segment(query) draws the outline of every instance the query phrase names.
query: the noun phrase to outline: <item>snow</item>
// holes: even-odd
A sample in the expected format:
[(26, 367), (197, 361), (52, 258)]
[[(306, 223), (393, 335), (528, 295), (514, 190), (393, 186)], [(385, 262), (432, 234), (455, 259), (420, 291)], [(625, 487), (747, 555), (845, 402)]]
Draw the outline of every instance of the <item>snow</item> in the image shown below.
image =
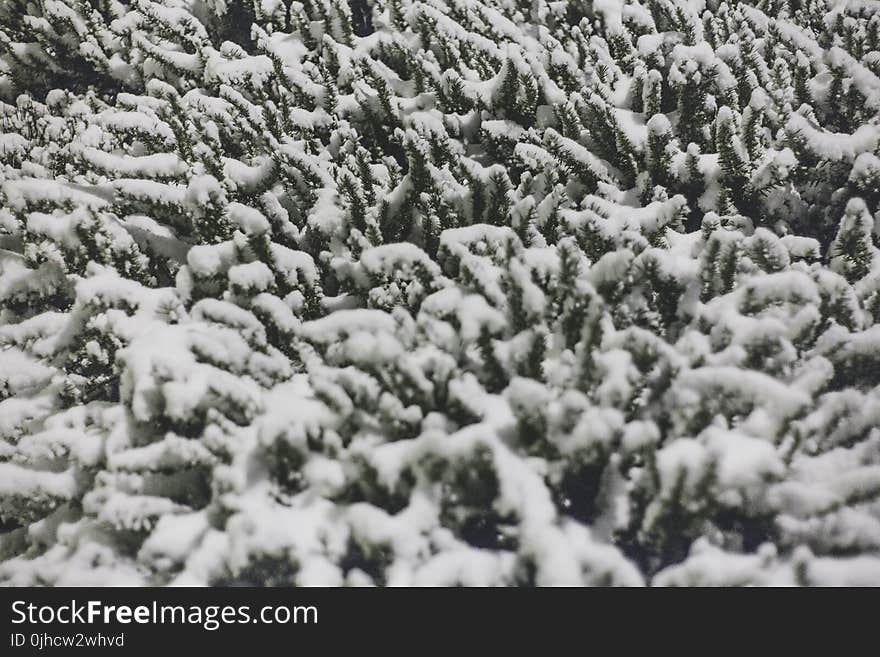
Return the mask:
[(233, 245), (228, 243), (219, 245), (201, 245), (191, 248), (187, 253), (187, 264), (196, 276), (210, 277), (227, 270), (235, 260), (235, 254)]
[(762, 546), (757, 554), (744, 554), (730, 553), (701, 539), (694, 544), (688, 558), (682, 563), (668, 567), (656, 575), (652, 581), (653, 586), (788, 586), (794, 584), (794, 574), (791, 567), (778, 562), (774, 549), (769, 545)]
[(799, 114), (792, 114), (785, 129), (804, 138), (808, 143), (822, 158), (833, 161), (844, 160), (851, 162), (862, 153), (873, 151), (880, 142), (880, 127), (873, 125), (864, 125), (859, 127), (851, 134), (830, 133), (818, 130), (804, 117)]
[(151, 471), (176, 469), (182, 467), (191, 467), (213, 463), (213, 456), (200, 443), (188, 440), (177, 436), (169, 435), (162, 440), (140, 448), (135, 448), (112, 454), (108, 460), (108, 465), (115, 470), (130, 471)]
[(304, 323), (301, 328), (301, 335), (305, 338), (320, 344), (329, 344), (344, 336), (360, 333), (375, 332), (394, 333), (395, 323), (392, 317), (386, 313), (377, 310), (355, 309), (353, 310), (340, 310), (324, 318)]
[(153, 564), (157, 567), (167, 567), (172, 564), (184, 562), (191, 553), (197, 546), (209, 527), (208, 519), (204, 513), (189, 513), (191, 514), (168, 515), (162, 516), (158, 521), (155, 528), (141, 548), (139, 553), (145, 562)]
[(11, 208), (19, 211), (40, 203), (55, 203), (60, 205), (66, 203), (76, 206), (98, 209), (107, 205), (108, 200), (100, 188), (81, 188), (74, 184), (36, 178), (9, 179), (2, 183), (2, 191), (7, 203)]
[(302, 6), (260, 0), (246, 41), (227, 0), (117, 0), (110, 16), (70, 0), (18, 5), (0, 61), (0, 584), (428, 586), (563, 585), (848, 585), (877, 583), (880, 548), (880, 250), (878, 246), (880, 60), (872, 48), (877, 0), (805, 3), (795, 12), (753, 5), (598, 0), (575, 28), (564, 3), (406, 2), (374, 14), (370, 35), (350, 34), (348, 8), (325, 20), (302, 23)]
[(11, 463), (0, 463), (0, 499), (9, 500), (21, 499), (21, 503), (26, 504), (28, 500), (37, 501), (46, 498), (53, 500), (51, 504), (55, 505), (73, 498), (77, 491), (76, 482), (72, 471), (54, 472), (36, 472), (30, 469)]
[(136, 132), (145, 136), (158, 137), (171, 146), (176, 143), (176, 138), (172, 129), (167, 123), (145, 112), (131, 111), (104, 111), (95, 118), (98, 122), (109, 130), (123, 132)]
[(270, 229), (269, 222), (260, 211), (240, 203), (230, 203), (227, 207), (227, 211), (231, 220), (242, 228), (241, 229), (248, 235), (258, 235), (266, 232)]
[(773, 445), (764, 440), (733, 432), (724, 431), (713, 427), (707, 430), (705, 438), (707, 448), (717, 462), (717, 475), (719, 485), (725, 488), (749, 488), (757, 486), (763, 482), (774, 477), (780, 477), (784, 472), (784, 465)]
[(826, 62), (829, 67), (843, 69), (853, 84), (857, 88), (864, 98), (865, 105), (870, 108), (876, 110), (880, 109), (880, 79), (870, 70), (861, 64), (846, 51), (839, 47), (833, 47), (827, 52)]

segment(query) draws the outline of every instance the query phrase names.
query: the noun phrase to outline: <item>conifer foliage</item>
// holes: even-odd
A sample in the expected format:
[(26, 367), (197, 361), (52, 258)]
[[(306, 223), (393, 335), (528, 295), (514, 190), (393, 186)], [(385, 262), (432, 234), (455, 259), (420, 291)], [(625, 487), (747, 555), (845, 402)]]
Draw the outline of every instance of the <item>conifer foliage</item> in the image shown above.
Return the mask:
[(876, 1), (772, 0), (727, 3), (714, 0), (9, 0), (0, 5), (0, 582), (19, 585), (186, 584), (215, 585), (880, 584), (880, 7)]

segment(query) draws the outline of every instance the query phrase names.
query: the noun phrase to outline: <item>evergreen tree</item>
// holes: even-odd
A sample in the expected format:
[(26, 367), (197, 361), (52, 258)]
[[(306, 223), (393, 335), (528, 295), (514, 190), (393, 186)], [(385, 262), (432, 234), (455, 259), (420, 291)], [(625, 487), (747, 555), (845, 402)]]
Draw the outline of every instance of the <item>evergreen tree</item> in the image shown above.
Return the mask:
[(268, 3), (251, 0), (10, 0), (0, 5), (0, 582), (9, 584), (390, 585), (880, 585), (880, 332), (880, 64), (880, 19), (856, 2), (828, 9), (822, 1), (684, 5), (662, 0), (551, 3), (502, 0), (319, 0)]

